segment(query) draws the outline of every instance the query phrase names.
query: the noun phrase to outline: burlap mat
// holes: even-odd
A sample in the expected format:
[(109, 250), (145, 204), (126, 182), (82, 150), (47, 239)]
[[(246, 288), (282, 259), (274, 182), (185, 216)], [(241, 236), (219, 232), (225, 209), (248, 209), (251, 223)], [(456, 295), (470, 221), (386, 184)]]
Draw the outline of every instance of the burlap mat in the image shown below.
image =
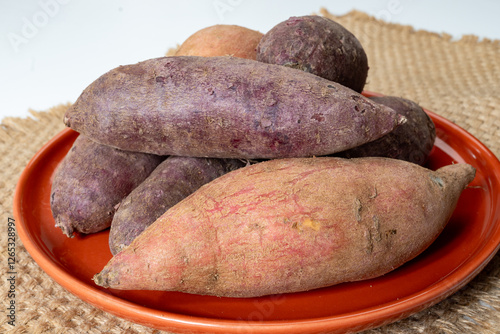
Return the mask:
[[(473, 36), (467, 36), (455, 42), (449, 36), (414, 30), (410, 27), (386, 23), (359, 12), (352, 12), (340, 17), (334, 17), (324, 9), (319, 14), (332, 17), (356, 35), (366, 49), (370, 66), (367, 90), (406, 97), (460, 125), (475, 136), (493, 151), (496, 156), (500, 155), (500, 41), (479, 40)], [(67, 292), (39, 268), (18, 240), (17, 244), (16, 327), (7, 324), (6, 303), (1, 307), (1, 332), (12, 333), (160, 333), (155, 330), (126, 321), (99, 310)], [(403, 320), (365, 333), (500, 333), (500, 255), (497, 254), (487, 267), (469, 284), (447, 299), (432, 307)], [(43, 112), (32, 112), (34, 119), (9, 118), (4, 120), (0, 128), (0, 153), (1, 159), (0, 174), (0, 210), (2, 219), (0, 253), (2, 266), (7, 267), (7, 220), (12, 217), (12, 203), (15, 186), (21, 172), (29, 160), (40, 147), (63, 128), (62, 115), (68, 105), (62, 105)], [(2, 296), (7, 296), (8, 286), (5, 273), (0, 281)]]

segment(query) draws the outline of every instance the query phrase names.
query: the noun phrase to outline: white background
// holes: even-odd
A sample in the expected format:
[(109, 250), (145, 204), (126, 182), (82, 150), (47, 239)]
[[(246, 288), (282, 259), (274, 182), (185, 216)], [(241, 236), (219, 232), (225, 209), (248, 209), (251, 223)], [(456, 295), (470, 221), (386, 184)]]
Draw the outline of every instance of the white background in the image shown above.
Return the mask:
[(7, 116), (27, 117), (29, 108), (40, 111), (63, 102), (74, 102), (84, 88), (99, 76), (114, 67), (164, 55), (168, 49), (182, 43), (189, 35), (202, 28), (216, 24), (237, 24), (265, 33), (276, 24), (292, 16), (308, 15), (324, 7), (334, 14), (344, 14), (354, 8), (390, 22), (411, 25), (415, 28), (441, 33), (445, 32), (457, 39), (466, 34), (474, 34), (481, 38), (500, 39), (500, 1), (494, 0), (457, 1), (445, 0), (390, 0), (352, 1), (300, 0), (277, 1), (251, 0), (202, 0), (191, 1), (127, 0), (0, 0), (0, 120)]

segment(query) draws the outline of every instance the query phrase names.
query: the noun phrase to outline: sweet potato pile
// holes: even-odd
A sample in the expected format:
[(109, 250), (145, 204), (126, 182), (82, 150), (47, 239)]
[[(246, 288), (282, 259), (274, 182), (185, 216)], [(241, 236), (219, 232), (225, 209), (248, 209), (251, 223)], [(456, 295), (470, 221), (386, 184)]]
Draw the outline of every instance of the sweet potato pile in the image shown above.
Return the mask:
[[(281, 22), (265, 34), (237, 26), (215, 26), (200, 30), (184, 42), (175, 56), (157, 58), (115, 68), (99, 77), (85, 89), (64, 117), (65, 124), (80, 133), (80, 138), (93, 144), (70, 152), (57, 170), (52, 188), (52, 210), (58, 226), (70, 237), (73, 233), (96, 233), (111, 226), (109, 244), (114, 256), (93, 281), (100, 286), (121, 289), (161, 290), (230, 297), (249, 297), (304, 291), (346, 282), (374, 278), (395, 269), (423, 252), (443, 230), (456, 206), (461, 193), (474, 178), (475, 169), (467, 164), (454, 164), (433, 171), (425, 167), (436, 137), (435, 128), (430, 118), (417, 103), (401, 97), (366, 98), (362, 93), (368, 73), (368, 58), (361, 44), (352, 33), (332, 20), (316, 16), (303, 16)], [(92, 203), (84, 210), (103, 213), (95, 219), (80, 217), (84, 203)], [(113, 154), (97, 154), (92, 147), (105, 148)]]

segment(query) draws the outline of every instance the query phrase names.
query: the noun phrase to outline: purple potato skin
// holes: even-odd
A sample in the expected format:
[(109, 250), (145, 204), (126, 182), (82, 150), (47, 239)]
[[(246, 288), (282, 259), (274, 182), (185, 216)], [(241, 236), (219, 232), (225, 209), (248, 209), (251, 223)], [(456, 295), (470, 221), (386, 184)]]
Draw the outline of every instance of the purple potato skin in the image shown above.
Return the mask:
[(74, 231), (86, 234), (98, 232), (109, 227), (115, 211), (114, 207), (148, 176), (165, 157), (149, 154), (123, 151), (97, 143), (82, 135), (79, 135), (70, 150), (55, 171), (52, 184), (50, 201), (52, 213), (56, 223), (65, 235), (72, 238)]
[(232, 159), (203, 158), (170, 156), (164, 161), (150, 174), (148, 178), (130, 193), (119, 205), (112, 221), (109, 237), (109, 245), (112, 255), (116, 254), (131, 243), (144, 229), (150, 225), (166, 211), (205, 184), (231, 171), (247, 165), (242, 160)]
[(395, 129), (395, 130), (376, 140), (334, 155), (337, 156), (347, 158), (366, 157), (370, 156), (381, 157), (386, 157), (408, 161), (420, 165), (424, 165), (428, 158), (434, 145), (436, 134), (435, 126), (432, 120), (422, 108), (416, 103), (412, 101), (401, 97), (393, 96), (381, 96), (379, 97), (369, 97), (373, 101), (388, 106), (406, 118), (406, 122)]
[(376, 139), (393, 130), (401, 121), (401, 117), (391, 109), (376, 103), (348, 88), (315, 75), (283, 66), (234, 57), (210, 57), (181, 56), (151, 59), (135, 64), (118, 67), (103, 75), (87, 87), (65, 115), (65, 125), (103, 144), (126, 150), (163, 155), (222, 158), (265, 159), (284, 157), (303, 157), (330, 154), (348, 149)]
[(362, 92), (367, 78), (369, 66), (367, 56), (359, 40), (348, 30), (333, 20), (319, 16), (312, 15), (308, 16), (292, 17), (276, 25), (263, 36), (257, 47), (257, 61), (268, 63), (282, 65), (309, 72), (332, 81), (337, 82), (358, 92)]

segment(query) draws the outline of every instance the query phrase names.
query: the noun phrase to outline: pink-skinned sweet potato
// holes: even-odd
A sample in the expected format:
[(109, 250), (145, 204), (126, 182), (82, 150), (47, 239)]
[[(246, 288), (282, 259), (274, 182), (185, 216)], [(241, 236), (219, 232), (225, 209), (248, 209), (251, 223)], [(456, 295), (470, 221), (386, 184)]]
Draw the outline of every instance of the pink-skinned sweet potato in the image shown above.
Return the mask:
[(349, 281), (363, 280), (383, 275), (417, 256), (437, 238), (449, 219), (463, 190), (474, 179), (475, 169), (467, 164), (453, 164), (434, 171), (406, 161), (386, 158), (369, 158), (347, 159), (331, 157), (268, 160), (233, 171), (203, 186), (194, 193), (170, 209), (149, 227), (126, 248), (112, 258), (100, 273), (94, 276), (95, 283), (100, 286), (119, 289), (173, 290), (189, 293), (233, 297), (250, 297), (310, 290)]
[(433, 147), (436, 136), (436, 131), (434, 123), (427, 113), (416, 103), (410, 100), (401, 97), (391, 96), (383, 96), (379, 97), (370, 97), (371, 100), (385, 105), (391, 108), (406, 118), (406, 122), (398, 127), (393, 131), (376, 140), (339, 153), (334, 155), (339, 157), (350, 158), (373, 156), (385, 157), (404, 160), (422, 165), (427, 161)]
[(368, 75), (368, 61), (367, 56), (360, 42), (353, 34), (340, 24), (326, 17), (313, 15), (309, 16), (292, 17), (276, 25), (262, 37), (257, 47), (257, 54), (256, 59), (263, 62), (282, 65), (305, 71), (339, 83), (358, 92), (362, 92)]
[(109, 246), (112, 254), (114, 255), (130, 244), (144, 229), (150, 225), (168, 209), (182, 200), (203, 185), (228, 172), (244, 166), (244, 161), (233, 159), (221, 159), (171, 156), (155, 168), (155, 170), (120, 203), (113, 217), (109, 237)]
[(226, 158), (260, 159), (327, 155), (348, 149), (376, 139), (391, 131), (404, 119), (388, 107), (375, 103), (350, 89), (315, 75), (283, 66), (263, 63), (257, 61), (233, 57), (212, 57), (180, 56), (151, 59), (132, 65), (121, 66), (103, 75), (87, 87), (65, 115), (65, 124), (103, 144), (126, 150), (166, 155)]
[(55, 171), (51, 188), (51, 209), (56, 224), (68, 237), (72, 237), (74, 232), (78, 232), (86, 234), (98, 232), (109, 227), (115, 211), (114, 207), (145, 179), (164, 158), (156, 155), (124, 151), (96, 143), (83, 135), (79, 135), (70, 150)]

